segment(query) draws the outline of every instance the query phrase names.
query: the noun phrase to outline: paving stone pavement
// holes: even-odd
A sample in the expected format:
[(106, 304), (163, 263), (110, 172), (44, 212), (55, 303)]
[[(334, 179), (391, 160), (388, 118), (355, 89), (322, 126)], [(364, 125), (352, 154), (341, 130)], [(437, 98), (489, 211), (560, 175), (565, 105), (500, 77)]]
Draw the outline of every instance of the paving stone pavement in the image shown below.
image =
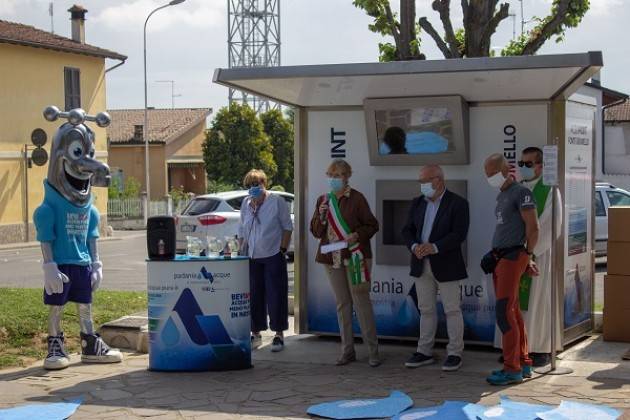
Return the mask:
[[(334, 339), (309, 336), (287, 336), (285, 352), (270, 353), (268, 335), (263, 347), (253, 353), (254, 367), (247, 370), (220, 372), (172, 373), (147, 371), (148, 355), (126, 353), (124, 363), (113, 365), (86, 365), (80, 363), (78, 355), (73, 355), (71, 367), (63, 371), (45, 372), (40, 363), (27, 368), (0, 371), (0, 408), (36, 402), (56, 402), (82, 395), (84, 401), (72, 419), (110, 419), (140, 418), (163, 419), (218, 419), (308, 418), (305, 410), (313, 404), (339, 399), (385, 397), (392, 389), (407, 392), (417, 407), (440, 404), (446, 399), (463, 400), (491, 405), (498, 403), (500, 393), (519, 401), (552, 404), (559, 404), (562, 399), (605, 404), (628, 411), (624, 418), (630, 419), (630, 361), (622, 361), (621, 356), (628, 348), (628, 344), (606, 343), (598, 337), (589, 338), (562, 354), (559, 365), (573, 368), (575, 373), (563, 376), (538, 376), (517, 386), (492, 387), (483, 380), (490, 370), (497, 368), (497, 353), (486, 349), (466, 349), (463, 368), (453, 373), (442, 372), (439, 364), (416, 369), (407, 369), (402, 365), (414, 348), (411, 344), (390, 343), (380, 344), (384, 362), (378, 369), (367, 366), (367, 355), (362, 345), (357, 345), (359, 360), (347, 366), (337, 367), (333, 365), (340, 344)], [(445, 357), (443, 348), (438, 348), (435, 353), (442, 361)], [(589, 361), (588, 355), (593, 355), (594, 361)]]

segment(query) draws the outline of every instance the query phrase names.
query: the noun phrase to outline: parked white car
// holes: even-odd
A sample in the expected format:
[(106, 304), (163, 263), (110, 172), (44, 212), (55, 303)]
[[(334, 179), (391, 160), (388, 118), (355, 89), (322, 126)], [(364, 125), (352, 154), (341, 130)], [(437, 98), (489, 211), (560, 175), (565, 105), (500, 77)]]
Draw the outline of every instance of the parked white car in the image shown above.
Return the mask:
[(608, 230), (608, 211), (609, 207), (618, 206), (630, 206), (630, 192), (616, 187), (609, 183), (597, 183), (595, 194), (596, 224), (595, 234), (596, 246), (595, 245), (596, 256), (603, 256), (607, 255)]
[[(233, 237), (238, 234), (240, 219), (240, 208), (244, 198), (248, 195), (248, 190), (241, 190), (212, 194), (201, 195), (194, 198), (176, 219), (176, 248), (178, 253), (185, 253), (187, 245), (187, 236), (194, 236), (205, 242), (208, 236), (212, 236), (223, 241), (227, 237)], [(292, 221), (294, 221), (294, 195), (286, 192), (269, 191), (271, 193), (281, 196), (286, 200), (291, 216)], [(288, 253), (292, 257), (294, 249), (292, 237)]]

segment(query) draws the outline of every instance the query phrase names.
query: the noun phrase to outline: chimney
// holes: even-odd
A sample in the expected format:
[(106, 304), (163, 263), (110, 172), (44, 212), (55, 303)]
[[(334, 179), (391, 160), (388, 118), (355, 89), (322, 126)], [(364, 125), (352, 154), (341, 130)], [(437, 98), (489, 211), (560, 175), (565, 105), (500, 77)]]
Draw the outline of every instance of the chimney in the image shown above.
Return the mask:
[(71, 13), (71, 24), (72, 40), (79, 43), (84, 44), (85, 42), (85, 15), (88, 11), (88, 10), (79, 5), (76, 4), (67, 11)]
[(133, 140), (136, 141), (144, 141), (143, 130), (143, 125), (141, 124), (135, 124), (134, 127), (134, 135)]

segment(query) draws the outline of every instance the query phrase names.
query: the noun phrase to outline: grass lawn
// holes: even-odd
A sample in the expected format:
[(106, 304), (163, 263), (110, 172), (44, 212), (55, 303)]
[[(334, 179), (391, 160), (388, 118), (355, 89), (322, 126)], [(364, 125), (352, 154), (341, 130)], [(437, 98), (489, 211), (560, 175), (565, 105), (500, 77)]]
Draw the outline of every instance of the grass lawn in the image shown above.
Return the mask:
[[(43, 303), (42, 297), (43, 289), (24, 289), (0, 288), (0, 369), (13, 366), (23, 366), (35, 360), (42, 359), (47, 355), (47, 327), (48, 309)], [(100, 290), (95, 293), (93, 307), (93, 318), (96, 329), (104, 323), (147, 308), (147, 297), (145, 292), (125, 292)], [(62, 328), (66, 337), (66, 351), (71, 352), (80, 351), (79, 336), (80, 331), (76, 305), (70, 301), (65, 307), (62, 323)]]

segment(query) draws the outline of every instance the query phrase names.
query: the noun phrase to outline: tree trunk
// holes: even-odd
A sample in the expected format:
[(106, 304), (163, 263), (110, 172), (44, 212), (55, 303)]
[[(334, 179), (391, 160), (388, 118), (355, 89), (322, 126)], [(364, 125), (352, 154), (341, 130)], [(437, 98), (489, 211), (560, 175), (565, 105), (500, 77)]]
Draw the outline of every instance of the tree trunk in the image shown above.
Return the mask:
[(464, 22), (466, 37), (466, 57), (481, 57), (490, 55), (490, 40), (498, 25), (503, 19), (507, 18), (509, 10), (509, 3), (503, 3), (496, 15), (494, 12), (499, 0), (470, 0), (465, 8), (462, 0), (462, 6), (464, 10)]
[(399, 60), (409, 60), (417, 58), (415, 53), (411, 50), (411, 42), (416, 40), (415, 21), (415, 0), (400, 0), (400, 45), (398, 45), (399, 55)]

